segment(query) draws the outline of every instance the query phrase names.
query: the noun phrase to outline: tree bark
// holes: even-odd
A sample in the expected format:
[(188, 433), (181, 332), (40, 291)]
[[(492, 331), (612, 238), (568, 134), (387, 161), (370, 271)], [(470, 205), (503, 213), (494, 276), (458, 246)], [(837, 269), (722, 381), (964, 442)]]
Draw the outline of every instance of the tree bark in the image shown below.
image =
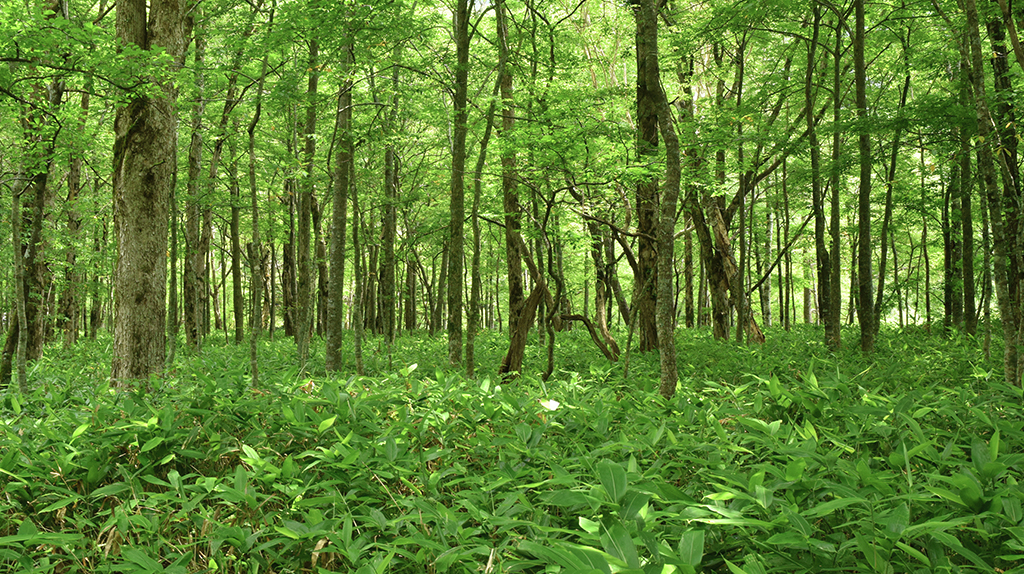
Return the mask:
[(646, 60), (643, 67), (661, 135), (666, 151), (666, 170), (657, 229), (657, 292), (656, 296), (657, 338), (660, 361), (660, 393), (666, 400), (674, 396), (678, 379), (676, 360), (674, 298), (674, 241), (676, 210), (680, 187), (681, 169), (679, 142), (668, 101), (661, 86), (657, 38), (657, 13), (654, 0), (642, 0), (638, 17), (638, 37), (643, 36), (646, 47)]
[(867, 117), (866, 73), (864, 38), (865, 34), (865, 17), (864, 0), (854, 0), (855, 16), (854, 51), (857, 117), (860, 123), (859, 147), (860, 177), (858, 196), (858, 286), (859, 300), (858, 317), (861, 329), (860, 340), (862, 353), (869, 354), (873, 352), (876, 332), (874, 325), (876, 319), (873, 307), (871, 251), (871, 180), (872, 174), (870, 136), (865, 125)]
[(344, 276), (348, 193), (355, 193), (350, 187), (349, 175), (353, 158), (353, 150), (351, 134), (352, 105), (351, 82), (348, 78), (348, 72), (352, 59), (351, 46), (345, 46), (341, 55), (339, 75), (343, 79), (339, 88), (335, 122), (340, 141), (336, 152), (332, 194), (332, 208), (330, 254), (330, 269), (328, 289), (328, 318), (325, 348), (325, 364), (328, 371), (337, 372), (341, 370), (344, 320)]
[(1010, 293), (1010, 251), (1015, 246), (1017, 240), (1008, 236), (1004, 216), (1003, 196), (1000, 192), (996, 177), (996, 161), (992, 147), (992, 140), (998, 137), (998, 132), (993, 129), (993, 123), (987, 100), (977, 6), (974, 0), (965, 0), (964, 4), (967, 18), (967, 38), (971, 62), (971, 76), (978, 123), (979, 144), (977, 148), (978, 170), (981, 176), (988, 205), (994, 262), (996, 295), (1002, 321), (1004, 337), (1004, 379), (1007, 385), (1013, 386), (1020, 383), (1018, 367), (1018, 329), (1013, 320), (1016, 311)]
[[(657, 334), (656, 299), (658, 291), (657, 272), (658, 188), (658, 178), (651, 173), (636, 184), (637, 240), (637, 265), (635, 269), (633, 296), (631, 310), (636, 313), (639, 335), (638, 350), (642, 352), (658, 349)], [(642, 10), (635, 10), (636, 26), (637, 87), (636, 91), (637, 127), (636, 141), (638, 161), (643, 164), (652, 164), (656, 161), (658, 142), (658, 117), (655, 101), (655, 92), (661, 86), (650, 85), (651, 78), (645, 67), (653, 63), (649, 55), (657, 47), (649, 44), (652, 39), (645, 33)]]
[(297, 301), (295, 307), (295, 336), (300, 367), (300, 372), (304, 372), (308, 361), (312, 310), (312, 276), (310, 256), (310, 238), (313, 194), (314, 190), (313, 165), (315, 150), (316, 104), (319, 74), (319, 56), (317, 39), (310, 40), (308, 68), (309, 72), (306, 94), (306, 115), (303, 130), (304, 147), (303, 154), (303, 165), (305, 169), (305, 180), (300, 189), (298, 211), (297, 266)]
[(824, 337), (826, 345), (833, 350), (839, 349), (839, 324), (832, 320), (836, 317), (831, 311), (833, 305), (838, 305), (838, 301), (832, 301), (831, 278), (831, 258), (826, 241), (825, 193), (822, 184), (820, 151), (813, 111), (815, 104), (815, 92), (813, 88), (814, 71), (816, 67), (821, 17), (820, 3), (812, 1), (813, 19), (812, 37), (807, 48), (807, 70), (804, 88), (806, 116), (811, 166), (812, 207), (814, 214), (814, 224), (819, 316), (824, 324)]
[(202, 223), (201, 187), (200, 182), (202, 166), (203, 136), (205, 129), (203, 122), (205, 111), (205, 52), (206, 44), (201, 9), (197, 5), (195, 17), (199, 22), (193, 29), (193, 58), (196, 99), (192, 105), (191, 132), (187, 161), (185, 246), (186, 252), (184, 263), (183, 294), (184, 325), (187, 345), (194, 351), (200, 350), (204, 333), (206, 294), (206, 254), (202, 249), (201, 229)]
[[(178, 93), (172, 83), (163, 83), (160, 94), (152, 96), (134, 95), (127, 104), (118, 108), (115, 120), (114, 171), (113, 179), (115, 230), (117, 241), (117, 262), (114, 273), (114, 328), (112, 380), (120, 384), (143, 380), (162, 369), (165, 356), (165, 319), (166, 268), (169, 194), (175, 167), (176, 98)], [(151, 0), (148, 15), (146, 0), (117, 0), (116, 30), (119, 39), (145, 50), (161, 46), (173, 60), (181, 53), (183, 41), (182, 24), (183, 6), (181, 0)]]
[[(251, 384), (255, 389), (259, 384), (258, 344), (262, 334), (263, 322), (262, 306), (264, 275), (262, 265), (264, 257), (264, 250), (261, 243), (260, 212), (256, 171), (255, 132), (262, 115), (262, 97), (269, 61), (269, 57), (265, 50), (258, 79), (254, 113), (247, 129), (248, 141), (248, 180), (250, 196), (251, 218), (251, 240), (249, 252), (250, 272), (251, 280), (252, 314), (250, 322), (250, 342), (249, 351)], [(268, 33), (273, 26), (273, 10), (268, 17)]]
[(458, 366), (462, 361), (463, 337), (463, 277), (465, 204), (464, 176), (466, 155), (466, 140), (468, 128), (468, 110), (467, 106), (469, 59), (469, 0), (457, 0), (453, 24), (453, 33), (456, 45), (457, 59), (455, 70), (455, 91), (453, 103), (454, 117), (452, 160), (450, 190), (450, 221), (448, 239), (448, 286), (447, 293), (448, 315), (447, 327), (448, 341), (448, 361), (451, 366)]

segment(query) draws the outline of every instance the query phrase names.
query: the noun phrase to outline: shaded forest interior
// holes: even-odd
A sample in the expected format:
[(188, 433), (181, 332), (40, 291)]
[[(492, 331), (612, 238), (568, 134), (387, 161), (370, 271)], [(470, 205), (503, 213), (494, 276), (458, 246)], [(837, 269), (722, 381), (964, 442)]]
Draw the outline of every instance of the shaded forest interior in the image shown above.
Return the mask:
[[(509, 379), (528, 368), (550, 376), (557, 363), (556, 340), (565, 329), (584, 329), (603, 358), (617, 362), (627, 352), (658, 352), (662, 395), (675, 393), (677, 328), (707, 328), (718, 339), (762, 343), (766, 327), (814, 323), (827, 347), (854, 346), (872, 354), (881, 325), (920, 325), (937, 336), (957, 330), (1002, 354), (1005, 383), (1019, 386), (1024, 369), (1024, 217), (1015, 111), (1024, 55), (1017, 31), (1024, 23), (1024, 6), (974, 0), (803, 2), (637, 2), (494, 0), (490, 3), (348, 2), (115, 1), (43, 0), (0, 4), (0, 111), (0, 192), (8, 216), (1, 220), (0, 293), (4, 339), (0, 383), (27, 386), (27, 364), (109, 330), (113, 338), (112, 380), (127, 383), (159, 374), (178, 352), (198, 353), (214, 330), (249, 350), (251, 380), (259, 381), (258, 340), (267, 337), (294, 337), (299, 367), (364, 373), (363, 343), (373, 338), (389, 347), (402, 330), (446, 337), (448, 364), (474, 376), (476, 335), (486, 328), (508, 334), (499, 374)], [(523, 366), (527, 344), (546, 349), (546, 364)], [(311, 365), (310, 343), (323, 340), (323, 364)], [(858, 324), (859, 340), (843, 340), (841, 326)]]

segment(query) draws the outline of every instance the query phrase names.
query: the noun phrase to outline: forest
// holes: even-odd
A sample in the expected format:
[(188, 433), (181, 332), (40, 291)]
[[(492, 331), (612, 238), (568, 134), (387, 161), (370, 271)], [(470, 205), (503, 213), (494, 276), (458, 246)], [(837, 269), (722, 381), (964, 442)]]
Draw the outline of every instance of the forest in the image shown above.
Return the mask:
[(1024, 8), (1008, 0), (602, 1), (594, 0), (340, 0), (0, 0), (0, 224), (0, 486), (0, 571), (69, 572), (823, 572), (1024, 571), (1024, 224), (1015, 87), (1024, 72)]

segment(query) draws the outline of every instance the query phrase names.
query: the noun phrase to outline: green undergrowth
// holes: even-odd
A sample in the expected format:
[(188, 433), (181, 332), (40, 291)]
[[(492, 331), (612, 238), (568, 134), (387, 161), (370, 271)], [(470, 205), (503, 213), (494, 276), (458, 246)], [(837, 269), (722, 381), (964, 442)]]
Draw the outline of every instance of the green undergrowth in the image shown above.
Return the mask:
[[(367, 349), (373, 377), (329, 377), (319, 371), (300, 378), (288, 342), (262, 344), (263, 382), (255, 389), (248, 384), (246, 348), (211, 345), (199, 356), (180, 356), (169, 375), (149, 392), (113, 390), (103, 382), (109, 352), (102, 342), (38, 364), (30, 375), (37, 391), (27, 397), (7, 390), (0, 413), (0, 572), (457, 572), (682, 572), (1024, 572), (1024, 488), (1020, 485), (1024, 443), (1021, 389), (1005, 387), (971, 341), (949, 341), (915, 332), (884, 332), (877, 355), (867, 360), (852, 349), (830, 354), (806, 332), (770, 332), (766, 346), (749, 348), (680, 332), (680, 391), (670, 402), (657, 397), (657, 356), (634, 353), (628, 367), (599, 358), (582, 332), (560, 337), (560, 368), (547, 383), (530, 374), (503, 385), (490, 374), (503, 352), (498, 336), (483, 339), (479, 353), (487, 366), (474, 381), (439, 366), (444, 343), (417, 336), (400, 339), (391, 354), (371, 340)], [(527, 361), (539, 371), (540, 352)]]

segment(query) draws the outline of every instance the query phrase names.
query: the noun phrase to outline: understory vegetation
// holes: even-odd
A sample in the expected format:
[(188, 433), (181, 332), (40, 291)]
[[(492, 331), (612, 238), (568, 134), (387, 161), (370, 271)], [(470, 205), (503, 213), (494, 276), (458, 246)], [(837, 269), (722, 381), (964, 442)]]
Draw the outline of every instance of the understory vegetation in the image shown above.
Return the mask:
[[(679, 333), (680, 387), (669, 402), (658, 395), (657, 354), (634, 354), (615, 364), (598, 358), (583, 330), (560, 335), (556, 351), (561, 366), (547, 382), (529, 373), (505, 383), (495, 378), (506, 335), (484, 332), (477, 346), (482, 371), (475, 381), (445, 369), (445, 340), (401, 336), (389, 356), (383, 344), (365, 343), (368, 377), (299, 376), (291, 339), (261, 342), (261, 386), (250, 387), (245, 352), (210, 339), (201, 356), (180, 356), (168, 376), (134, 392), (109, 387), (109, 338), (45, 356), (29, 375), (37, 390), (28, 397), (8, 388), (0, 408), (0, 572), (348, 572), (368, 573), (667, 572), (1024, 572), (1024, 488), (1019, 484), (1024, 448), (1022, 389), (1005, 386), (998, 365), (983, 358), (978, 341), (945, 338), (918, 329), (882, 332), (875, 355), (866, 358), (853, 348), (831, 353), (808, 331), (770, 331), (764, 347), (714, 343), (707, 332)], [(538, 344), (527, 370), (542, 363)]]

